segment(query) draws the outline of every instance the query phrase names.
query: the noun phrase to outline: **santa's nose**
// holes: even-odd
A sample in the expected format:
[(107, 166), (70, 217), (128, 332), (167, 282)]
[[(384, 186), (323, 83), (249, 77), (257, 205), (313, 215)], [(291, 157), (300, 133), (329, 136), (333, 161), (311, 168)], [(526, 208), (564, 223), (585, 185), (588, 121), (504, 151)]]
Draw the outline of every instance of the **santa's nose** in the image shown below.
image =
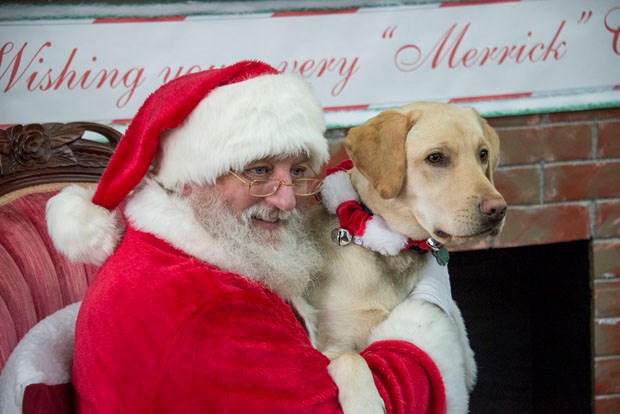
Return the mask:
[[(265, 198), (266, 202), (278, 208), (283, 211), (289, 211), (293, 210), (296, 206), (297, 200), (292, 187), (287, 185), (280, 184), (279, 188), (277, 189), (275, 193)], [(279, 178), (283, 183), (292, 183), (290, 176), (286, 180)]]

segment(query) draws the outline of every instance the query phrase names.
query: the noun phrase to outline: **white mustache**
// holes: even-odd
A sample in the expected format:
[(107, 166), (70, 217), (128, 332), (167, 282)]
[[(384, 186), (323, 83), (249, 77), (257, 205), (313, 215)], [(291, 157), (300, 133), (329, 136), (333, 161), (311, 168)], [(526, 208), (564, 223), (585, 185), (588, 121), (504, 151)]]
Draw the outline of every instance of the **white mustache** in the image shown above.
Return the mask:
[(290, 217), (291, 213), (287, 211), (283, 211), (275, 207), (256, 204), (241, 212), (241, 216), (242, 220), (247, 223), (253, 218), (265, 221), (271, 222), (275, 222), (279, 220), (285, 221)]

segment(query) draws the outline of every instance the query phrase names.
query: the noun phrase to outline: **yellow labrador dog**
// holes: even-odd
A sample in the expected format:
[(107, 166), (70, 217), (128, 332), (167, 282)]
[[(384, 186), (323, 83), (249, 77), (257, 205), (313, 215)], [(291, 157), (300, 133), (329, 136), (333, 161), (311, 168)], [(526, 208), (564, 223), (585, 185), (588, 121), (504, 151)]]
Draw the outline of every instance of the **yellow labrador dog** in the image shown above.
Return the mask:
[[(371, 374), (362, 358), (351, 355), (366, 347), (371, 330), (386, 318), (391, 311), (410, 294), (418, 279), (419, 272), (428, 260), (446, 261), (444, 245), (497, 235), (504, 222), (506, 203), (493, 184), (493, 172), (499, 161), (499, 142), (497, 134), (475, 110), (442, 103), (419, 102), (384, 112), (349, 131), (344, 144), (353, 164), (353, 168), (328, 175), (322, 195), (324, 208), (316, 208), (312, 217), (315, 231), (326, 259), (325, 268), (308, 294), (308, 300), (318, 311), (316, 344), (333, 362), (340, 358), (346, 369), (329, 370), (340, 389), (340, 399), (345, 412), (355, 412), (362, 406), (365, 412), (373, 412), (368, 400), (354, 408), (350, 400), (369, 393), (358, 388), (372, 386), (372, 378), (360, 379)], [(461, 328), (461, 337), (468, 356), (469, 386), (473, 386), (476, 368), (460, 313), (456, 307), (452, 318)]]

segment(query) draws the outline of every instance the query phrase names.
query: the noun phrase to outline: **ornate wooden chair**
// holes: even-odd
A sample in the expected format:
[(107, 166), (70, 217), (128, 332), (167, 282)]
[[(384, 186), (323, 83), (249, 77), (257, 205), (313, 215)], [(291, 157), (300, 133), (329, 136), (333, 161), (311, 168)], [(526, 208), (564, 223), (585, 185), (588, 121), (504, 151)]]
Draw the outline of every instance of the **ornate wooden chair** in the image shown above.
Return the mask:
[[(94, 266), (73, 263), (56, 251), (47, 233), (45, 214), (47, 200), (65, 186), (72, 183), (96, 183), (100, 176), (121, 136), (120, 132), (108, 126), (87, 122), (16, 125), (0, 131), (0, 371), (4, 367), (11, 353), (18, 343), (35, 324), (55, 312), (81, 300), (96, 271)], [(83, 138), (86, 133), (105, 138), (106, 142)], [(0, 402), (0, 412), (4, 408)]]

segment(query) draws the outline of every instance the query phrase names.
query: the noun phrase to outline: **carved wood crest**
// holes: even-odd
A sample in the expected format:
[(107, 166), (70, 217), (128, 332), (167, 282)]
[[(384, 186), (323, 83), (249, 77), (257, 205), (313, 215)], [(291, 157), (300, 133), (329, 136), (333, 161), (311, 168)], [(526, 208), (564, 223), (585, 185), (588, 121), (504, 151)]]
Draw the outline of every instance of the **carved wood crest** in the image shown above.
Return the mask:
[[(86, 122), (75, 122), (71, 123), (50, 123), (19, 125), (14, 125), (4, 130), (0, 130), (0, 195), (16, 189), (26, 187), (35, 183), (65, 181), (83, 181), (96, 182), (112, 154), (114, 148), (120, 139), (121, 133), (114, 128), (101, 124)], [(93, 132), (105, 138), (108, 142), (98, 142), (91, 139), (83, 139), (86, 131)]]
[[(110, 155), (89, 151), (80, 151), (79, 147), (75, 148), (71, 145), (83, 137), (85, 130), (84, 126), (79, 123), (62, 124), (58, 123), (43, 124), (15, 125), (5, 130), (0, 130), (0, 175), (8, 175), (22, 171), (35, 170), (44, 167), (50, 168), (71, 166), (96, 167), (102, 168), (106, 165)], [(80, 153), (76, 157), (76, 150)]]

